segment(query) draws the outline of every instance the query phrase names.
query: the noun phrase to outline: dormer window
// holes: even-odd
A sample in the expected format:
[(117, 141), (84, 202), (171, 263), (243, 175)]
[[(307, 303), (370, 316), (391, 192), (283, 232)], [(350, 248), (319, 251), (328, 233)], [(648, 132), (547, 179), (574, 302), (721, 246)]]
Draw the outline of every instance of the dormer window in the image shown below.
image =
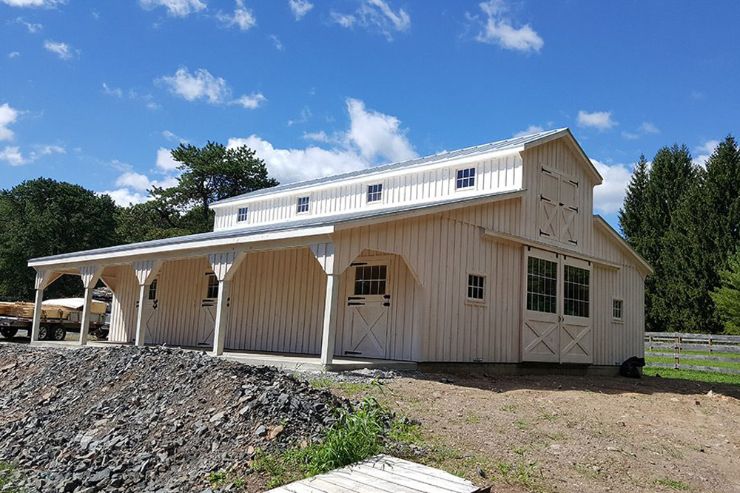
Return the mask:
[(309, 199), (311, 199), (307, 196), (305, 197), (299, 197), (297, 200), (296, 211), (298, 214), (305, 213), (309, 212)]
[(457, 169), (456, 176), (456, 189), (466, 189), (471, 188), (475, 186), (475, 180), (476, 168)]
[(248, 209), (247, 207), (243, 207), (238, 209), (237, 220), (237, 222), (242, 222), (247, 221), (248, 215)]
[(368, 185), (367, 198), (367, 202), (369, 203), (381, 201), (382, 197), (382, 184)]

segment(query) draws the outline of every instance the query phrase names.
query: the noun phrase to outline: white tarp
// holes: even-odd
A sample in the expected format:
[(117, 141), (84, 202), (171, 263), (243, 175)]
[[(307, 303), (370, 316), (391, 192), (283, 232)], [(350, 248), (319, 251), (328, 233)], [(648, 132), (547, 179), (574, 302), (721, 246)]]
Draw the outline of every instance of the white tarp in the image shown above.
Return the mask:
[[(82, 310), (84, 306), (84, 298), (65, 298), (61, 299), (51, 299), (43, 301), (43, 306), (50, 306), (63, 307), (72, 310)], [(101, 301), (93, 300), (93, 306), (91, 311), (94, 313), (105, 313), (106, 309), (106, 303)]]

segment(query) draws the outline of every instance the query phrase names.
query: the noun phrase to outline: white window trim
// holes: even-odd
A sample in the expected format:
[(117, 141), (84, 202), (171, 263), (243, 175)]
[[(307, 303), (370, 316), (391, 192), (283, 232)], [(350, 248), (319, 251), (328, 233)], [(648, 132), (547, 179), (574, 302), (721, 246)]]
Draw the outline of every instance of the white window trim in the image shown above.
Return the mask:
[[(612, 321), (616, 323), (624, 323), (624, 315), (625, 305), (624, 300), (625, 299), (616, 297), (612, 299), (612, 307), (611, 305), (612, 313)], [(618, 318), (614, 316), (614, 302), (616, 301), (620, 301), (621, 303), (621, 317)]]
[[(478, 181), (478, 173), (477, 166), (468, 166), (470, 167), (458, 168), (454, 168), (453, 178), (453, 184), (455, 191), (463, 191), (476, 190)], [(459, 171), (463, 171), (473, 169), (475, 174), (474, 175), (473, 184), (465, 187), (457, 187), (457, 182), (458, 180), (457, 175)], [(469, 180), (469, 176), (467, 179)]]
[[(238, 223), (243, 223), (248, 222), (249, 216), (249, 207), (239, 207), (237, 208), (236, 221)], [(241, 215), (241, 210), (245, 210), (246, 211), (244, 217), (244, 219), (240, 219)]]
[[(371, 183), (367, 183), (365, 187), (364, 199), (366, 205), (370, 206), (374, 206), (381, 205), (385, 203), (386, 191), (385, 183), (381, 182), (375, 182)], [(369, 187), (375, 185), (381, 185), (381, 196), (379, 200), (371, 201), (368, 200), (369, 191)]]
[[(488, 276), (482, 273), (478, 272), (467, 272), (465, 276), (465, 303), (470, 305), (479, 306), (483, 306), (487, 305), (488, 281)], [(483, 278), (483, 299), (473, 298), (468, 296), (468, 290), (470, 286), (469, 281), (469, 276), (477, 276)]]
[[(295, 207), (296, 215), (303, 215), (310, 214), (311, 204), (312, 200), (310, 195), (302, 195), (304, 196), (300, 196), (296, 197), (295, 203)], [(307, 198), (307, 207), (305, 211), (298, 211), (298, 201), (303, 198)]]

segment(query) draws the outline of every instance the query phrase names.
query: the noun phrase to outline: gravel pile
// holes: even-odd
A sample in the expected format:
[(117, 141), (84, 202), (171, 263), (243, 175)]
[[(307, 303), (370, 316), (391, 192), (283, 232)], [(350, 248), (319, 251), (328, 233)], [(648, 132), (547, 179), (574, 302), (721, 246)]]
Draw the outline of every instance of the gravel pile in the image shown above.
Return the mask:
[(210, 357), (202, 353), (168, 349), (132, 348), (39, 349), (15, 345), (0, 345), (0, 461), (14, 465), (17, 469), (13, 482), (24, 491), (92, 492), (97, 491), (209, 491), (209, 472), (230, 470), (248, 476), (250, 460), (258, 449), (270, 451), (317, 439), (325, 428), (333, 423), (335, 407), (348, 405), (325, 391), (320, 391), (274, 368), (253, 367)]

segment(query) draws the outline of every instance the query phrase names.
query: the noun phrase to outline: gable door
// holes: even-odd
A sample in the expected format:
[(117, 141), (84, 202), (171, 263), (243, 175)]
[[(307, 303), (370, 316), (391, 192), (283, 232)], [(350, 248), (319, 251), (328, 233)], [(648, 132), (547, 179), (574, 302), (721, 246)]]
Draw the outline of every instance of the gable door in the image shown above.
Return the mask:
[(591, 268), (588, 262), (554, 253), (529, 248), (526, 255), (525, 276), (525, 302), (521, 336), (522, 361), (572, 363), (593, 363), (593, 329), (591, 309)]
[(346, 306), (349, 324), (348, 331), (344, 338), (343, 347), (344, 354), (350, 356), (359, 356), (373, 358), (386, 358), (389, 324), (389, 315), (391, 302), (390, 285), (388, 278), (390, 259), (352, 263), (352, 283), (349, 287)]
[(577, 246), (579, 242), (579, 233), (578, 229), (580, 208), (579, 182), (556, 171), (543, 166), (540, 171), (540, 190), (538, 210), (538, 234), (540, 238), (559, 242), (572, 246)]

